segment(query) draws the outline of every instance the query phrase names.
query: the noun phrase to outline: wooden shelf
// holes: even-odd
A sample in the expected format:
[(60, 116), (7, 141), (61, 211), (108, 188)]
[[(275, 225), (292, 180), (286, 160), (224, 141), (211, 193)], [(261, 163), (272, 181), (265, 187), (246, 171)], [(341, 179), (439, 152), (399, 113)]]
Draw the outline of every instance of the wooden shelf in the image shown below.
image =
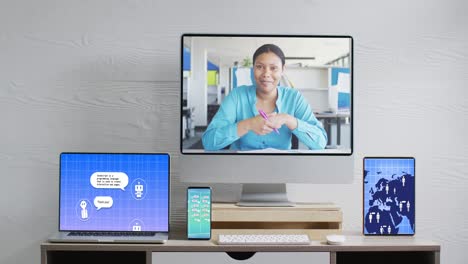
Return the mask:
[(218, 232), (218, 229), (225, 233), (230, 230), (237, 230), (241, 229), (251, 231), (250, 233), (258, 233), (262, 230), (269, 230), (270, 234), (272, 229), (277, 233), (301, 233), (308, 232), (312, 237), (321, 238), (330, 233), (339, 233), (342, 226), (342, 212), (340, 208), (333, 204), (324, 203), (322, 204), (298, 204), (294, 207), (240, 207), (230, 203), (214, 203), (212, 207), (212, 228), (214, 233)]
[(325, 88), (321, 87), (317, 88), (309, 87), (297, 87), (293, 88), (296, 89), (301, 92), (310, 92), (315, 91), (313, 92), (322, 91), (328, 91), (329, 89), (330, 88)]

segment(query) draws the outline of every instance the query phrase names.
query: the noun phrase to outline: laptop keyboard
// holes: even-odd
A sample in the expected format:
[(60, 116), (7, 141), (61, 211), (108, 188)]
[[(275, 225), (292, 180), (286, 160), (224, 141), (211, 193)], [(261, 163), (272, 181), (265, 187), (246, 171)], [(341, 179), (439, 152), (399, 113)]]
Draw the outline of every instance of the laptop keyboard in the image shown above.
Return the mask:
[(117, 237), (122, 236), (139, 236), (137, 237), (146, 236), (153, 236), (157, 233), (155, 232), (147, 232), (149, 231), (137, 232), (99, 232), (81, 231), (76, 231), (68, 233), (68, 236), (113, 236)]

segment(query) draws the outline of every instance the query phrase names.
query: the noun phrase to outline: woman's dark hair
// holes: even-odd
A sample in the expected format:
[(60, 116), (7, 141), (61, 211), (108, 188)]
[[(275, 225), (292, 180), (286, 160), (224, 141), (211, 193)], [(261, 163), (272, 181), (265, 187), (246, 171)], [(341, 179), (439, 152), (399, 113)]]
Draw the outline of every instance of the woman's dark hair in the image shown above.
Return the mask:
[(253, 56), (253, 63), (255, 63), (256, 58), (260, 55), (264, 53), (272, 52), (280, 58), (283, 66), (285, 65), (285, 57), (283, 51), (277, 46), (273, 44), (266, 44), (264, 45), (263, 45), (256, 50)]

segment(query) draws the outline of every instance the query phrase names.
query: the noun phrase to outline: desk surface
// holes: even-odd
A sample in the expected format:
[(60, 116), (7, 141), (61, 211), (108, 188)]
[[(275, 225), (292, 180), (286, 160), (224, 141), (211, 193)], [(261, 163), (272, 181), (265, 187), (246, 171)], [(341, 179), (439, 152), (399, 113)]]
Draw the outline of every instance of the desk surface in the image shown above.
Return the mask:
[(202, 149), (185, 149), (183, 153), (195, 153), (200, 154), (198, 153), (220, 154), (277, 154), (350, 154), (352, 150), (348, 148), (336, 149), (332, 149), (314, 150), (304, 149), (286, 150), (282, 150), (270, 148), (266, 149), (254, 150), (243, 151), (235, 150), (227, 150), (209, 151)]
[(327, 245), (325, 241), (314, 241), (309, 245), (302, 246), (254, 245), (217, 245), (217, 237), (209, 241), (193, 241), (178, 239), (169, 239), (166, 244), (101, 244), (89, 243), (85, 244), (77, 243), (41, 243), (41, 250), (45, 251), (64, 250), (77, 251), (81, 250), (88, 251), (118, 251), (122, 250), (133, 251), (164, 252), (239, 252), (247, 251), (256, 252), (324, 252), (379, 251), (440, 251), (440, 244), (427, 240), (414, 237), (367, 237), (360, 235), (346, 235), (346, 242), (341, 245)]

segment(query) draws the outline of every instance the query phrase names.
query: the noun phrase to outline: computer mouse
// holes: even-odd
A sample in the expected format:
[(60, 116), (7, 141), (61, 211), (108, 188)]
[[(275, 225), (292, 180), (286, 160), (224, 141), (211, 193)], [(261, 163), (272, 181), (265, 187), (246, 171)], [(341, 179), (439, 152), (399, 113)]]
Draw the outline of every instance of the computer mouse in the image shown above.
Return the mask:
[(326, 236), (327, 242), (328, 244), (333, 245), (339, 245), (344, 243), (346, 239), (344, 235), (332, 234)]

